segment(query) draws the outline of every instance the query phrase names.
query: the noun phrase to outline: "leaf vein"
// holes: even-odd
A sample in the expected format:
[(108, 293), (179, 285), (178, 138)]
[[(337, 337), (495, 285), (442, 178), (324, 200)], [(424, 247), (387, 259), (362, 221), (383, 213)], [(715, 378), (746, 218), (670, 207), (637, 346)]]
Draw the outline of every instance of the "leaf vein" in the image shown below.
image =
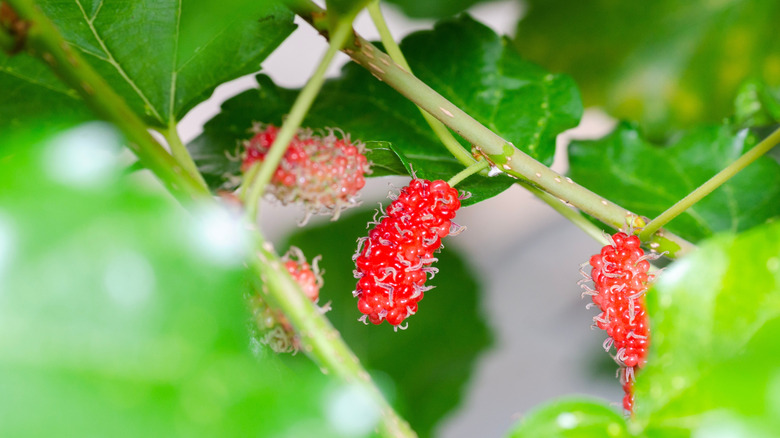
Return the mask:
[(157, 119), (161, 122), (163, 122), (162, 118), (159, 113), (142, 91), (128, 75), (114, 57), (111, 51), (109, 50), (104, 41), (100, 36), (92, 20), (88, 17), (84, 8), (80, 0), (74, 0), (81, 12), (84, 19), (91, 31), (94, 37), (107, 57), (106, 61), (114, 67), (120, 75), (130, 86), (141, 99), (149, 108)]

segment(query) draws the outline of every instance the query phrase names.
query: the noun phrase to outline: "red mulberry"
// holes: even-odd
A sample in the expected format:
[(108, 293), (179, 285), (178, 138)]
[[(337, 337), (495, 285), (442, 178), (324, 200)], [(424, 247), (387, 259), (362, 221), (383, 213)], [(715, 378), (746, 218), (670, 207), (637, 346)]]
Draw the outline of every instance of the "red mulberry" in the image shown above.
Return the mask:
[[(291, 325), (283, 313), (271, 309), (259, 295), (256, 294), (250, 297), (250, 305), (252, 309), (258, 332), (257, 340), (277, 353), (288, 352), (296, 353), (299, 347), (297, 338)], [(321, 273), (317, 265), (320, 256), (314, 258), (309, 265), (301, 250), (293, 246), (281, 259), (285, 268), (301, 287), (304, 293), (312, 302), (317, 303), (319, 296), (319, 291), (323, 284)], [(328, 307), (327, 303), (321, 311), (326, 311)]]
[(649, 344), (649, 323), (646, 311), (644, 294), (653, 277), (648, 271), (650, 267), (648, 259), (657, 258), (655, 254), (645, 255), (638, 238), (619, 232), (610, 237), (611, 243), (603, 247), (600, 253), (591, 257), (589, 263), (592, 268), (590, 276), (581, 270), (586, 280), (592, 280), (594, 285), (593, 289), (581, 283), (587, 294), (591, 295), (593, 302), (602, 312), (594, 318), (595, 325), (607, 332), (608, 337), (603, 345), (608, 352), (613, 344), (616, 349), (615, 361), (620, 365), (619, 375), (621, 383), (626, 393), (623, 403), (625, 409), (630, 411), (633, 406), (633, 385), (636, 369), (644, 366)]
[(403, 188), (387, 209), (387, 213), (378, 220), (368, 223), (376, 225), (367, 236), (360, 239), (354, 259), (356, 263), (355, 276), (358, 280), (356, 289), (353, 293), (358, 299), (358, 310), (365, 315), (361, 319), (365, 322), (366, 318), (374, 324), (379, 324), (384, 320), (397, 327), (408, 317), (416, 313), (418, 309), (418, 303), (432, 286), (424, 286), (429, 274), (432, 278), (438, 270), (430, 265), (437, 260), (433, 254), (441, 247), (441, 239), (452, 232), (457, 233), (462, 228), (451, 222), (460, 206), (458, 192), (443, 180), (433, 181), (414, 179), (409, 186)]
[[(370, 173), (370, 166), (365, 156), (365, 146), (360, 142), (352, 142), (347, 134), (336, 135), (336, 130), (330, 129), (325, 136), (314, 135), (311, 130), (300, 129), (291, 141), (289, 146), (273, 177), (267, 190), (284, 204), (301, 201), (307, 210), (304, 222), (313, 214), (332, 214), (336, 220), (341, 211), (357, 204), (358, 193), (365, 184), (365, 175)], [(245, 150), (241, 169), (244, 173), (256, 162), (264, 160), (278, 133), (278, 128), (271, 125), (257, 125), (254, 136), (249, 140), (244, 142)]]

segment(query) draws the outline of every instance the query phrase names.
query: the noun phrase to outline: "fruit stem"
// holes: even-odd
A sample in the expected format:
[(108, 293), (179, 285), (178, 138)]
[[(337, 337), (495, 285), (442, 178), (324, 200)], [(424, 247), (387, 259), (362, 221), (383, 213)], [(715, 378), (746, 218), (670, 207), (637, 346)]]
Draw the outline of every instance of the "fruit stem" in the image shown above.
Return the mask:
[(780, 127), (736, 160), (661, 214), (647, 224), (639, 234), (640, 239), (644, 241), (648, 239), (662, 227), (725, 183), (747, 166), (765, 154), (780, 142)]
[(489, 168), (490, 164), (487, 160), (483, 159), (475, 162), (459, 172), (451, 178), (449, 179), (448, 183), (452, 188), (468, 177), (485, 169)]
[(319, 92), (324, 82), (327, 69), (336, 54), (347, 41), (352, 33), (352, 21), (344, 19), (338, 22), (334, 30), (330, 35), (330, 43), (315, 71), (297, 97), (288, 115), (278, 133), (256, 176), (244, 182), (249, 188), (248, 194), (245, 200), (246, 216), (249, 222), (253, 223), (257, 219), (258, 205), (266, 185), (268, 184), (282, 159), (290, 143)]
[[(398, 45), (394, 39), (384, 18), (380, 7), (379, 0), (374, 0), (369, 4), (367, 8), (374, 24), (380, 35), (381, 40), (391, 59), (411, 74), (413, 74), (411, 69)], [(468, 151), (464, 149), (460, 143), (452, 134), (447, 127), (419, 106), (417, 106), (423, 117), (435, 134), (446, 148), (459, 162), (465, 166), (469, 166), (477, 162)]]
[[(141, 120), (92, 67), (73, 51), (51, 22), (31, 0), (8, 0), (22, 19), (29, 20), (32, 24), (25, 44), (28, 51), (43, 58), (64, 83), (76, 89), (94, 112), (117, 126), (130, 141), (128, 146), (138, 157), (141, 164), (153, 172), (182, 205), (189, 208), (194, 206), (193, 200), (199, 201), (199, 205), (216, 205), (216, 201), (204, 186), (197, 183), (149, 133), (147, 127)], [(367, 389), (378, 405), (382, 415), (381, 429), (385, 436), (412, 437), (416, 435), (389, 405), (350, 349), (329, 322), (305, 296), (299, 285), (291, 277), (270, 245), (265, 242), (256, 228), (248, 226), (256, 254), (247, 263), (258, 287), (274, 308), (284, 312), (300, 337), (302, 349), (324, 372), (333, 374), (344, 381), (358, 384)]]
[(149, 133), (146, 125), (117, 93), (91, 67), (76, 50), (72, 49), (52, 23), (31, 0), (9, 0), (5, 3), (10, 5), (21, 19), (30, 22), (24, 40), (24, 49), (32, 55), (43, 59), (60, 79), (75, 90), (92, 110), (102, 118), (111, 122), (123, 132), (128, 141), (128, 146), (145, 166), (151, 170), (177, 199), (186, 202), (210, 197), (208, 189), (189, 174), (181, 166)]
[[(465, 139), (481, 154), (500, 166), (505, 173), (535, 186), (557, 198), (567, 201), (582, 211), (612, 227), (618, 229), (626, 226), (627, 222), (636, 222), (637, 215), (566, 178), (524, 153), (480, 123), (418, 79), (366, 40), (356, 35), (354, 45), (345, 48), (344, 52), (379, 79), (395, 89)], [(693, 244), (671, 233), (666, 232), (652, 236), (651, 242), (658, 251), (667, 251), (670, 257), (678, 257), (696, 248)], [(304, 0), (288, 4), (295, 12), (321, 32), (325, 32), (322, 22), (323, 11), (313, 3)]]

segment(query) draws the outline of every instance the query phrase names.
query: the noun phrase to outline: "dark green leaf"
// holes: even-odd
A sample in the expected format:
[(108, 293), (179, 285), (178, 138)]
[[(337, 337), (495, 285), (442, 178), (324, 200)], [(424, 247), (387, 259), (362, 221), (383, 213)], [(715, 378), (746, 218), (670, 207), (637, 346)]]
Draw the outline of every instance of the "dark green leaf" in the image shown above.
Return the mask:
[[(434, 30), (412, 34), (403, 41), (402, 48), (412, 68), (419, 77), (472, 116), (537, 159), (548, 164), (552, 162), (557, 134), (576, 125), (582, 112), (581, 102), (576, 88), (569, 77), (551, 74), (519, 57), (512, 47), (486, 27), (467, 16), (439, 23)], [(313, 128), (338, 126), (362, 141), (386, 141), (408, 158), (418, 176), (429, 179), (448, 179), (463, 168), (440, 143), (412, 103), (355, 64), (347, 64), (340, 78), (326, 83), (303, 124)], [(228, 162), (224, 151), (235, 152), (239, 141), (248, 137), (247, 130), (253, 121), (279, 124), (297, 95), (297, 91), (280, 88), (265, 76), (258, 76), (259, 90), (250, 90), (226, 102), (221, 113), (206, 125), (203, 134), (190, 145), (194, 157), (212, 187), (225, 184), (225, 174), (236, 174), (239, 164)], [(473, 195), (466, 205), (475, 203), (500, 193), (513, 183), (508, 177), (487, 178), (475, 175), (459, 186)]]
[[(179, 119), (195, 105), (209, 96), (217, 85), (242, 75), (257, 71), (261, 61), (293, 31), (292, 14), (272, 1), (248, 1), (215, 2), (204, 0), (141, 0), (125, 2), (109, 2), (90, 0), (60, 1), (46, 0), (38, 3), (45, 13), (53, 20), (68, 41), (150, 125), (167, 126)], [(26, 54), (10, 58), (0, 57), (1, 88), (5, 90), (15, 85), (9, 78), (24, 82), (24, 98), (2, 107), (12, 115), (16, 106), (49, 111), (48, 104), (52, 100), (61, 107), (78, 105), (73, 100), (75, 93), (63, 88), (55, 76), (42, 70), (45, 66), (32, 62)]]
[(291, 237), (290, 244), (300, 247), (309, 258), (321, 253), (324, 257), (319, 265), (325, 269), (325, 284), (320, 295), (320, 302), (331, 301), (333, 309), (327, 316), (368, 369), (390, 378), (395, 385), (400, 413), (422, 437), (430, 436), (434, 425), (457, 405), (478, 355), (490, 344), (491, 335), (483, 319), (478, 296), (479, 288), (467, 266), (453, 251), (445, 250), (437, 255), (440, 274), (428, 283), (438, 286), (424, 296), (418, 312), (408, 320), (408, 330), (395, 332), (389, 324), (367, 326), (358, 321), (357, 300), (351, 295), (357, 283), (352, 274), (355, 266), (351, 259), (356, 247), (356, 238), (366, 234), (366, 223), (372, 219), (373, 211), (346, 216), (337, 222), (303, 231)]
[(242, 240), (208, 239), (216, 233), (223, 237), (232, 234), (219, 227), (236, 225), (207, 209), (193, 217), (159, 192), (120, 176), (118, 137), (106, 125), (92, 123), (51, 138), (0, 137), (0, 149), (7, 153), (0, 161), (0, 185), (14, 190), (0, 190), (0, 383), (2, 388), (0, 436), (190, 437), (347, 436), (343, 425), (356, 417), (330, 409), (337, 402), (361, 402), (356, 392), (326, 380), (322, 375), (291, 372), (262, 350), (252, 355), (247, 328), (249, 317), (244, 300), (246, 282), (240, 247), (224, 244)]
[(696, 252), (668, 268), (647, 295), (652, 331), (651, 349), (647, 366), (638, 375), (636, 391), (636, 420), (653, 436), (666, 436), (672, 431), (681, 436), (716, 436), (718, 431), (723, 436), (774, 436), (780, 426), (780, 362), (776, 359), (780, 347), (780, 223), (772, 223), (751, 230), (741, 235), (721, 235), (702, 244)]
[[(666, 147), (656, 146), (643, 139), (637, 129), (623, 123), (611, 134), (601, 140), (572, 142), (569, 148), (570, 175), (577, 182), (638, 214), (652, 218), (664, 211), (735, 160), (744, 152), (756, 144), (756, 138), (746, 130), (735, 132), (731, 126), (705, 127), (686, 132)], [(763, 156), (722, 186), (664, 227), (688, 239), (695, 241), (719, 231), (740, 231), (762, 223), (780, 214), (780, 164)]]
[(409, 0), (388, 0), (388, 3), (392, 3), (398, 5), (407, 16), (419, 18), (441, 18), (455, 15), (464, 11), (475, 4), (483, 2), (486, 0), (427, 0), (423, 1)]
[(685, 127), (704, 121), (718, 122), (731, 114), (731, 102), (739, 86), (746, 78), (760, 78), (772, 86), (780, 86), (780, 33), (775, 30), (780, 16), (780, 2), (741, 0), (723, 2), (662, 0), (654, 2), (651, 8), (641, 2), (602, 0), (584, 2), (577, 0), (531, 0), (528, 13), (519, 24), (516, 42), (524, 56), (553, 70), (572, 74), (582, 89), (587, 105), (604, 105), (618, 118), (641, 120), (644, 128), (654, 138), (667, 134), (670, 127)]
[(399, 155), (400, 151), (396, 151), (390, 142), (377, 141), (366, 143), (366, 148), (371, 152), (367, 155), (370, 157), (372, 173), (371, 176), (375, 177), (391, 175), (402, 175), (409, 172)]
[(509, 438), (619, 438), (632, 436), (628, 433), (625, 418), (621, 414), (600, 401), (578, 398), (570, 398), (555, 401), (537, 408), (526, 415), (509, 433)]
[(0, 119), (0, 129), (13, 129), (21, 127), (27, 122), (32, 121), (38, 126), (44, 123), (48, 124), (64, 122), (63, 118), (68, 118), (74, 122), (84, 121), (94, 117), (85, 106), (76, 92), (64, 86), (45, 64), (35, 59), (21, 55), (9, 59), (0, 52)]

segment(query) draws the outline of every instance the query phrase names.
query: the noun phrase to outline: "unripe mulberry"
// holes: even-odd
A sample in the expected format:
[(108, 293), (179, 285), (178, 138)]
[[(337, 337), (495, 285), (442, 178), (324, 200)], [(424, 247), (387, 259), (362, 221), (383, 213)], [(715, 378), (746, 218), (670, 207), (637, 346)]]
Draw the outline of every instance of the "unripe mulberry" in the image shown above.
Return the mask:
[[(296, 353), (299, 348), (299, 342), (291, 325), (283, 313), (270, 308), (260, 296), (255, 294), (249, 300), (258, 333), (257, 340), (278, 353)], [(320, 256), (315, 257), (310, 265), (299, 248), (293, 246), (281, 259), (282, 264), (288, 272), (299, 285), (308, 299), (315, 303), (318, 301), (319, 291), (323, 284), (321, 273), (317, 265)], [(321, 311), (327, 311), (327, 304)]]
[(372, 324), (380, 324), (384, 319), (397, 328), (407, 317), (417, 313), (418, 303), (432, 286), (424, 286), (430, 273), (431, 279), (438, 270), (430, 265), (437, 260), (433, 254), (441, 247), (441, 239), (451, 233), (457, 233), (463, 228), (451, 222), (460, 206), (459, 192), (443, 180), (433, 181), (414, 179), (409, 185), (401, 189), (400, 193), (387, 209), (386, 214), (370, 223), (376, 225), (367, 236), (359, 239), (358, 248), (353, 259), (356, 263), (355, 276), (358, 280), (354, 294), (358, 299), (358, 310), (365, 315), (360, 320), (368, 319)]
[[(638, 237), (619, 232), (610, 237), (610, 244), (603, 247), (600, 253), (591, 257), (588, 264), (592, 267), (590, 276), (582, 270), (585, 279), (580, 282), (587, 294), (592, 296), (592, 301), (602, 312), (594, 318), (595, 326), (606, 331), (608, 337), (603, 346), (608, 352), (614, 344), (616, 351), (615, 359), (620, 367), (619, 374), (622, 385), (626, 393), (623, 404), (629, 412), (633, 406), (633, 384), (636, 370), (645, 364), (649, 343), (649, 322), (646, 310), (644, 294), (653, 278), (648, 272), (650, 265), (648, 260), (660, 257), (655, 254), (646, 254), (641, 247)], [(592, 281), (594, 286), (592, 290), (584, 281)]]
[[(365, 184), (365, 175), (370, 173), (370, 165), (365, 156), (365, 148), (362, 142), (351, 142), (349, 135), (330, 128), (324, 136), (316, 135), (309, 129), (299, 129), (291, 141), (281, 161), (272, 178), (267, 191), (285, 204), (301, 202), (306, 210), (305, 223), (312, 214), (332, 214), (334, 221), (344, 209), (357, 205), (357, 195)], [(241, 168), (244, 173), (255, 163), (263, 161), (280, 130), (274, 126), (257, 124), (253, 130), (255, 134), (251, 139), (244, 142), (245, 149)]]

